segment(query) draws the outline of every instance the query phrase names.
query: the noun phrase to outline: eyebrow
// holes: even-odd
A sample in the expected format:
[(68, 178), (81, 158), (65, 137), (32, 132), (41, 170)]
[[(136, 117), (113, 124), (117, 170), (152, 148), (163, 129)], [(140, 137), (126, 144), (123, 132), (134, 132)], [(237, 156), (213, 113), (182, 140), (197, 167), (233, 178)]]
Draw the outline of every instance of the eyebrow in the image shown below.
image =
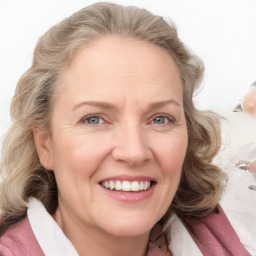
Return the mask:
[(105, 109), (113, 109), (115, 108), (114, 105), (113, 105), (109, 103), (104, 102), (90, 101), (86, 101), (82, 102), (74, 106), (73, 111), (85, 105), (93, 106)]
[(163, 101), (150, 104), (150, 109), (154, 109), (157, 108), (170, 104), (177, 105), (175, 106), (181, 107), (181, 106), (176, 100), (172, 99), (164, 101)]
[[(74, 106), (73, 111), (85, 105), (87, 105), (97, 107), (104, 109), (113, 109), (117, 108), (113, 105), (109, 103), (104, 102), (92, 101), (84, 101)], [(166, 105), (171, 104), (175, 105), (179, 107), (181, 107), (181, 106), (176, 100), (172, 99), (164, 101), (158, 102), (157, 102), (150, 104), (149, 109), (154, 109), (165, 106)]]

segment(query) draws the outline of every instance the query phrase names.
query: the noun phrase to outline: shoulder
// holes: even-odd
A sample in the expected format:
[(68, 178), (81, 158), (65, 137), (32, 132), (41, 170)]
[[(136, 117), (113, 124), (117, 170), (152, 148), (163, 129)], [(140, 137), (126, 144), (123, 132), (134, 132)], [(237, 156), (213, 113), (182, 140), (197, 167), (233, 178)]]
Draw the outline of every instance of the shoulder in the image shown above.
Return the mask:
[(220, 205), (218, 205), (215, 211), (206, 217), (199, 219), (194, 219), (190, 217), (182, 217), (182, 221), (191, 236), (201, 251), (203, 255), (230, 255), (230, 253), (233, 255), (238, 255), (249, 256), (249, 254), (244, 246), (238, 236), (227, 217)]
[(42, 256), (44, 255), (34, 235), (27, 217), (24, 218), (26, 219), (24, 219), (8, 229), (0, 239), (0, 256), (31, 256)]

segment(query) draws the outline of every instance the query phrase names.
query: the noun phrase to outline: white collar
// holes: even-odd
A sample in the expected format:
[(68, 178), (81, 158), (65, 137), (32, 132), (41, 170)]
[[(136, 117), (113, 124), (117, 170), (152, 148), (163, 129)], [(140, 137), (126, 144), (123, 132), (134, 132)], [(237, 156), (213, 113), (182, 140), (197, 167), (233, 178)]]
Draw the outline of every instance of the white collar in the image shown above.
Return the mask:
[(168, 225), (170, 228), (170, 239), (171, 241), (169, 247), (171, 251), (173, 256), (185, 256), (189, 255), (198, 256), (203, 256), (203, 255), (198, 247), (181, 221), (175, 213), (173, 213), (173, 214), (169, 221), (168, 220)]
[(46, 210), (42, 203), (38, 200), (32, 197), (29, 201), (28, 209), (27, 213), (30, 224), (34, 234), (42, 250), (46, 256), (54, 256), (58, 255), (67, 256), (79, 256), (71, 242), (65, 235), (61, 229), (55, 221), (51, 216)]

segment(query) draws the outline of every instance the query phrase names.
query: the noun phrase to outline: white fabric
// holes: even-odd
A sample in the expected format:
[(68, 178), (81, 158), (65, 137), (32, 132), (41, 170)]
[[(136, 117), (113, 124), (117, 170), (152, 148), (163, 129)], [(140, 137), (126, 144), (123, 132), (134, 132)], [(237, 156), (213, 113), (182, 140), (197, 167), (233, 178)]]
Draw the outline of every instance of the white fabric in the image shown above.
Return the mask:
[(249, 143), (240, 148), (237, 152), (234, 157), (226, 167), (225, 170), (227, 173), (229, 179), (227, 185), (224, 195), (220, 202), (221, 205), (229, 220), (237, 234), (241, 242), (250, 254), (256, 256), (256, 191), (249, 188), (256, 186), (256, 173), (252, 173), (246, 170), (239, 169), (236, 165), (240, 160), (247, 161), (251, 162), (256, 160), (256, 143)]
[(173, 255), (174, 256), (189, 256), (187, 255), (196, 256), (203, 256), (201, 252), (190, 235), (181, 221), (177, 216), (176, 214), (173, 214), (168, 224), (170, 227), (170, 236), (171, 242), (169, 246), (170, 249)]
[(240, 147), (234, 156), (231, 161), (231, 165), (232, 164), (240, 160), (252, 162), (256, 160), (256, 142), (252, 142), (244, 145)]
[(55, 221), (49, 214), (46, 210), (42, 203), (38, 200), (32, 197), (29, 202), (27, 214), (31, 226), (34, 234), (42, 250), (46, 256), (79, 256), (69, 239), (65, 235), (61, 229)]

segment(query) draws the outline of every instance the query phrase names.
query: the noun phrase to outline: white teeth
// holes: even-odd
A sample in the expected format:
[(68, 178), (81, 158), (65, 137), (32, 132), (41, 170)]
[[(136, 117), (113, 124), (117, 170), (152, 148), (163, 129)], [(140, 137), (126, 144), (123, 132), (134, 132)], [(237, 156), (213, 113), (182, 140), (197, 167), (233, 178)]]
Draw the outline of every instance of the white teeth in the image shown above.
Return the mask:
[(109, 182), (107, 181), (106, 180), (104, 186), (107, 188), (111, 187), (110, 186)]
[(116, 189), (115, 190), (121, 191), (119, 190), (126, 191), (144, 191), (149, 189), (150, 187), (150, 181), (131, 181), (133, 182), (127, 181), (121, 181), (119, 180), (115, 181), (111, 180), (109, 181), (105, 181), (101, 183), (102, 186), (108, 189), (112, 190)]
[(147, 180), (144, 184), (144, 188), (142, 189), (146, 190), (149, 189), (150, 185), (150, 182), (148, 181)]
[(144, 190), (144, 182), (142, 181), (140, 181), (139, 188), (140, 190)]
[(122, 185), (120, 181), (116, 181), (115, 186), (115, 190), (121, 190), (122, 189)]
[(139, 183), (138, 181), (133, 181), (131, 184), (131, 191), (139, 191), (140, 190)]
[(130, 191), (131, 189), (131, 183), (128, 181), (123, 181), (122, 186), (122, 190), (125, 191)]
[(115, 185), (113, 181), (110, 181), (109, 183), (109, 187), (112, 191), (115, 187)]

